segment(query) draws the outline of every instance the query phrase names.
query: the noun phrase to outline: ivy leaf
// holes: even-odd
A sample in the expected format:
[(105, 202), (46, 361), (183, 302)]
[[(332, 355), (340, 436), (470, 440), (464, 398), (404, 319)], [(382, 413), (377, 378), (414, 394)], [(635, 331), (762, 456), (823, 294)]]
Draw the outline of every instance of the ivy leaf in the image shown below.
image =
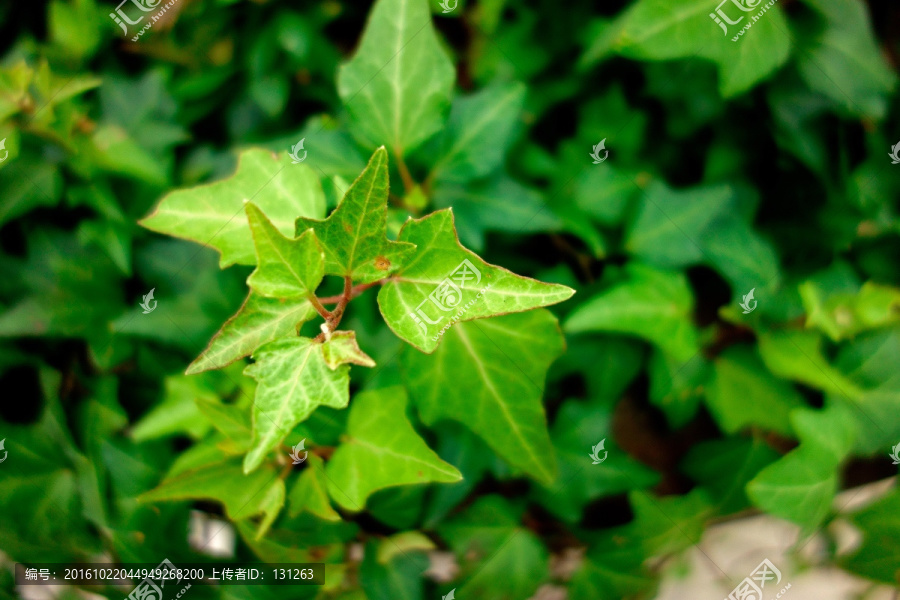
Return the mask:
[(258, 384), (253, 409), (253, 423), (254, 439), (252, 449), (245, 457), (244, 470), (248, 474), (261, 464), (266, 454), (280, 443), (295, 425), (306, 419), (319, 406), (329, 406), (333, 408), (345, 408), (349, 400), (349, 366), (342, 366), (332, 370), (326, 363), (321, 344), (307, 338), (296, 337), (277, 340), (266, 344), (252, 354), (256, 362), (245, 369), (244, 373), (257, 380)]
[(605, 447), (609, 452), (609, 460), (602, 463), (602, 467), (591, 465), (588, 455), (591, 447), (611, 434), (612, 410), (608, 405), (598, 410), (597, 406), (569, 399), (563, 404), (553, 424), (552, 438), (560, 464), (560, 482), (566, 482), (565, 487), (557, 489), (553, 486), (541, 486), (536, 493), (536, 497), (548, 511), (566, 521), (576, 524), (581, 518), (584, 507), (592, 500), (637, 489), (649, 488), (659, 482), (659, 474), (628, 456), (609, 439)]
[(735, 433), (745, 426), (758, 425), (786, 436), (792, 435), (789, 419), (790, 410), (803, 405), (803, 399), (791, 385), (771, 375), (754, 350), (741, 347), (733, 347), (727, 350), (714, 361), (714, 377), (707, 394), (707, 405), (722, 429), (728, 433)]
[(511, 465), (521, 469), (543, 484), (551, 484), (557, 476), (556, 462), (549, 436), (542, 401), (543, 385), (549, 366), (563, 350), (563, 341), (555, 317), (545, 309), (474, 322), (457, 324), (446, 333), (444, 343), (433, 355), (425, 355), (408, 349), (403, 356), (401, 365), (405, 382), (424, 422), (430, 426), (443, 419), (458, 421), (480, 437)]
[(327, 342), (323, 344), (323, 356), (326, 363), (332, 370), (343, 364), (355, 364), (363, 366), (372, 367), (377, 363), (361, 350), (357, 344), (355, 331), (338, 331), (332, 333), (330, 338)]
[(328, 521), (340, 521), (342, 517), (331, 507), (327, 491), (327, 480), (322, 459), (315, 455), (310, 453), (303, 470), (288, 494), (289, 516), (294, 517), (306, 511)]
[(459, 598), (490, 598), (500, 600), (513, 600), (532, 597), (536, 589), (549, 575), (548, 570), (549, 556), (546, 548), (529, 529), (521, 525), (516, 512), (507, 500), (496, 495), (481, 497), (462, 514), (438, 528), (440, 535), (445, 538), (470, 576), (459, 590)]
[(464, 321), (524, 311), (561, 302), (572, 296), (574, 290), (562, 285), (544, 283), (516, 275), (502, 268), (487, 264), (458, 243), (452, 210), (441, 210), (419, 220), (408, 220), (400, 231), (399, 239), (418, 245), (416, 256), (383, 285), (378, 295), (378, 303), (385, 321), (397, 336), (426, 353), (433, 352), (441, 339), (441, 331), (457, 320)]
[(358, 283), (369, 283), (385, 277), (405, 263), (415, 250), (414, 244), (389, 241), (386, 236), (388, 189), (388, 154), (382, 146), (372, 155), (366, 168), (347, 191), (342, 201), (329, 217), (323, 221), (300, 217), (296, 223), (297, 235), (311, 227), (325, 250), (325, 273), (349, 278)]
[(884, 57), (874, 34), (865, 6), (851, 0), (805, 0), (805, 2), (822, 15), (827, 20), (824, 30), (798, 58), (797, 67), (802, 77), (810, 88), (828, 97), (849, 114), (868, 117), (877, 120), (882, 119), (888, 107), (888, 95), (896, 87), (897, 78)]
[(808, 531), (817, 527), (829, 512), (838, 486), (838, 466), (853, 448), (857, 431), (848, 407), (838, 403), (830, 403), (824, 410), (798, 409), (791, 414), (791, 421), (801, 440), (800, 446), (764, 469), (747, 484), (747, 493), (755, 505), (769, 513), (800, 524)]
[(278, 477), (274, 468), (263, 468), (248, 476), (242, 473), (239, 462), (232, 460), (223, 462), (185, 471), (165, 479), (154, 489), (139, 496), (139, 501), (147, 503), (151, 502), (194, 499), (211, 499), (223, 503), (230, 519), (238, 521), (260, 514), (265, 515), (257, 530), (257, 540), (264, 535), (284, 505), (285, 494), (284, 481)]
[(372, 9), (362, 40), (353, 58), (339, 69), (337, 80), (338, 92), (350, 116), (350, 129), (359, 140), (370, 147), (387, 144), (397, 156), (411, 152), (443, 126), (455, 77), (455, 68), (438, 41), (426, 0), (379, 0)]
[(585, 302), (570, 313), (564, 325), (565, 331), (572, 334), (593, 331), (611, 331), (636, 335), (652, 342), (683, 364), (700, 351), (698, 333), (691, 320), (693, 305), (693, 296), (685, 276), (681, 273), (660, 271), (639, 263), (631, 263), (625, 267), (626, 279)]
[(761, 333), (758, 337), (760, 354), (769, 370), (779, 377), (800, 382), (818, 389), (853, 400), (859, 400), (864, 393), (856, 384), (828, 362), (821, 352), (821, 335), (812, 331), (803, 331), (787, 330)]
[(454, 103), (441, 145), (441, 153), (436, 159), (430, 176), (437, 180), (466, 181), (487, 175), (501, 166), (510, 143), (514, 126), (519, 117), (525, 97), (526, 87), (520, 83), (492, 85), (468, 97), (462, 98)]
[(245, 207), (257, 255), (257, 267), (246, 282), (252, 290), (266, 297), (289, 298), (308, 296), (314, 292), (324, 276), (324, 254), (313, 231), (308, 230), (294, 240), (282, 235), (259, 209), (253, 203), (248, 203)]
[(850, 519), (862, 533), (863, 538), (862, 545), (850, 556), (845, 561), (846, 567), (854, 572), (889, 585), (895, 585), (900, 577), (900, 547), (896, 542), (900, 533), (900, 493), (895, 487), (883, 497), (850, 515)]
[(315, 173), (306, 165), (293, 165), (286, 154), (276, 155), (260, 149), (250, 149), (240, 155), (237, 170), (230, 178), (209, 184), (171, 192), (164, 197), (154, 211), (139, 223), (151, 230), (194, 241), (213, 248), (221, 253), (220, 264), (222, 268), (235, 264), (255, 265), (256, 259), (251, 233), (246, 220), (239, 216), (243, 209), (245, 200), (251, 200), (267, 214), (281, 234), (290, 235), (293, 231), (293, 225), (298, 215), (319, 219), (325, 214), (325, 197)]
[(375, 491), (390, 487), (431, 482), (454, 482), (462, 479), (459, 471), (439, 458), (416, 433), (406, 416), (407, 397), (404, 388), (393, 387), (363, 392), (354, 397), (347, 428), (346, 439), (336, 450), (326, 468), (329, 492), (338, 504), (349, 510), (358, 511), (363, 508), (368, 497)]
[(268, 342), (279, 338), (297, 334), (300, 324), (313, 318), (318, 313), (306, 298), (285, 299), (275, 298), (267, 298), (251, 292), (237, 313), (229, 319), (212, 339), (202, 354), (190, 364), (186, 371), (188, 375), (222, 367), (251, 354), (255, 349)]

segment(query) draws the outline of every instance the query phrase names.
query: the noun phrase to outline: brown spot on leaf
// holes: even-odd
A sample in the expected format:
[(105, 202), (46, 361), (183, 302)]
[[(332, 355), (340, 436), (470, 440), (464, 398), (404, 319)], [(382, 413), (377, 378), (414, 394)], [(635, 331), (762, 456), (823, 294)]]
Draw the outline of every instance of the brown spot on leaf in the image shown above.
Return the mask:
[(375, 260), (375, 265), (376, 269), (381, 270), (387, 270), (391, 267), (391, 262), (383, 256), (378, 256)]
[(348, 223), (343, 226), (344, 230), (349, 233), (352, 233), (352, 228), (350, 224)]

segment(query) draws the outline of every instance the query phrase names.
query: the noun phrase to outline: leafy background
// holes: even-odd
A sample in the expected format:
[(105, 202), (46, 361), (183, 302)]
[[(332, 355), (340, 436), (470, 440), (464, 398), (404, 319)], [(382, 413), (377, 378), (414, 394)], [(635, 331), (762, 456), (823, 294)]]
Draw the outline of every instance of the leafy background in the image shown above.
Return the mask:
[[(693, 547), (710, 523), (762, 512), (799, 525), (798, 545), (844, 520), (862, 534), (852, 552), (827, 543), (824, 561), (875, 582), (897, 586), (900, 494), (892, 484), (880, 500), (838, 517), (835, 493), (897, 474), (887, 452), (900, 441), (900, 255), (897, 168), (887, 155), (899, 134), (896, 69), (900, 12), (893, 4), (851, 0), (780, 0), (735, 43), (720, 33), (707, 0), (611, 2), (461, 1), (451, 14), (419, 0), (305, 3), (180, 0), (159, 24), (133, 43), (106, 16), (115, 6), (89, 0), (0, 5), (0, 134), (10, 155), (0, 166), (0, 431), (9, 458), (1, 464), (0, 543), (5, 562), (204, 560), (204, 546), (186, 540), (192, 509), (235, 527), (238, 559), (330, 563), (326, 586), (291, 590), (300, 598), (437, 598), (453, 589), (460, 598), (529, 598), (549, 583), (573, 598), (654, 597), (659, 561)], [(185, 369), (244, 300), (249, 266), (221, 268), (215, 251), (138, 226), (167, 193), (232, 176), (239, 152), (261, 148), (282, 154), (304, 137), (309, 155), (285, 180), (315, 179), (331, 209), (380, 144), (390, 153), (390, 236), (408, 218), (451, 206), (461, 242), (491, 264), (578, 291), (554, 307), (456, 325), (429, 356), (395, 337), (378, 312), (374, 289), (354, 300), (344, 321), (377, 367), (352, 367), (350, 409), (320, 408), (286, 438), (310, 440), (310, 461), (292, 471), (241, 470), (254, 380), (241, 374), (243, 365), (187, 376)], [(379, 473), (384, 458), (351, 441), (440, 459), (441, 472), (422, 484), (400, 466)], [(277, 588), (194, 588), (192, 597), (282, 597)], [(326, 473), (342, 465), (368, 474), (345, 482), (365, 486), (345, 502)], [(136, 305), (152, 287), (160, 306), (148, 316)], [(753, 287), (759, 308), (745, 316), (737, 303)], [(499, 426), (491, 411), (503, 410), (527, 433)], [(596, 166), (587, 154), (603, 138), (609, 159)], [(605, 438), (608, 460), (592, 466), (588, 453)], [(4, 596), (17, 594), (7, 568), (0, 580)], [(570, 570), (556, 564), (574, 551), (579, 557)], [(103, 587), (92, 592), (117, 599), (123, 592)], [(455, 568), (424, 569), (449, 557)], [(478, 341), (467, 354), (461, 336)]]

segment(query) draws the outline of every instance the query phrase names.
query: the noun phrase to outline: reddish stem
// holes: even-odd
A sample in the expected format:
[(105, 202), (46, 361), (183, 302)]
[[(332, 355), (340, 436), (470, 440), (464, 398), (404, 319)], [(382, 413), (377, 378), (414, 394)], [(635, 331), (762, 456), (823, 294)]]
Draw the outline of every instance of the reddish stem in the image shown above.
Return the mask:
[[(385, 283), (388, 279), (383, 279), (370, 283), (362, 284), (352, 287), (350, 294), (350, 299), (357, 297), (359, 295), (366, 290), (377, 285)], [(323, 304), (332, 304), (339, 303), (344, 296), (343, 294), (339, 295), (317, 299)]]

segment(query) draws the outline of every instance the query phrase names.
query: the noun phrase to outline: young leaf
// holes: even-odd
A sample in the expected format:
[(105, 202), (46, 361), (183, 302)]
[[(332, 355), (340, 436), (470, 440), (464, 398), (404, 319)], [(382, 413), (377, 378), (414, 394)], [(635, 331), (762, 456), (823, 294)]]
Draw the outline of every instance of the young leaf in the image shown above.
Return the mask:
[(268, 342), (279, 338), (297, 334), (299, 325), (313, 318), (318, 313), (306, 298), (287, 299), (267, 298), (251, 292), (237, 313), (229, 319), (212, 339), (202, 354), (190, 364), (186, 371), (188, 375), (222, 367), (251, 354), (255, 349)]
[(408, 154), (443, 126), (455, 77), (454, 67), (437, 40), (426, 0), (378, 0), (371, 12), (362, 40), (354, 57), (339, 69), (337, 80), (338, 92), (351, 118), (350, 129), (358, 139), (371, 148), (386, 143), (396, 155)]
[(404, 388), (394, 387), (363, 392), (354, 397), (347, 429), (347, 439), (334, 453), (326, 468), (329, 493), (336, 502), (348, 510), (361, 511), (372, 492), (389, 487), (434, 482), (454, 482), (462, 479), (459, 471), (439, 458), (416, 433), (406, 416), (407, 397)]
[(326, 364), (321, 344), (307, 338), (296, 337), (273, 341), (256, 350), (252, 356), (256, 362), (245, 369), (245, 374), (257, 380), (258, 384), (253, 409), (253, 423), (254, 439), (252, 449), (245, 457), (244, 466), (245, 473), (250, 473), (261, 464), (266, 454), (280, 443), (293, 427), (305, 419), (319, 406), (345, 408), (349, 400), (349, 366), (341, 366), (333, 370)]
[(360, 349), (357, 343), (355, 331), (338, 331), (331, 334), (331, 338), (323, 344), (323, 354), (325, 362), (332, 370), (343, 364), (355, 364), (370, 367), (374, 367), (376, 363)]
[(319, 219), (325, 214), (325, 198), (316, 174), (306, 165), (293, 165), (286, 154), (276, 155), (260, 149), (250, 149), (241, 154), (236, 172), (228, 179), (205, 185), (171, 192), (164, 197), (154, 211), (139, 223), (151, 230), (194, 241), (214, 248), (221, 253), (220, 264), (222, 268), (235, 264), (253, 265), (257, 262), (248, 222), (240, 217), (245, 199), (251, 200), (269, 217), (280, 232), (287, 235), (293, 233), (293, 225), (298, 215)]
[(324, 254), (313, 232), (308, 230), (295, 239), (290, 239), (282, 235), (259, 209), (253, 203), (248, 203), (245, 207), (257, 255), (257, 267), (247, 280), (248, 286), (254, 291), (266, 297), (289, 298), (308, 296), (314, 292), (324, 276)]
[(544, 283), (516, 275), (502, 268), (487, 264), (458, 243), (452, 210), (441, 210), (419, 220), (407, 220), (400, 232), (398, 239), (416, 244), (418, 249), (415, 257), (387, 281), (378, 294), (378, 303), (385, 321), (397, 336), (426, 353), (433, 352), (440, 342), (442, 329), (457, 321), (464, 321), (524, 311), (561, 302), (572, 296), (574, 290), (562, 285)]
[(430, 356), (408, 349), (401, 359), (404, 379), (425, 424), (432, 425), (445, 418), (458, 421), (485, 440), (493, 450), (511, 465), (521, 469), (543, 484), (551, 484), (556, 477), (556, 463), (541, 399), (547, 370), (563, 349), (563, 341), (555, 317), (545, 309), (474, 322), (457, 324), (446, 333), (444, 343)]
[(369, 283), (385, 277), (405, 263), (416, 248), (413, 244), (389, 241), (386, 236), (388, 188), (388, 155), (383, 147), (375, 151), (366, 168), (354, 182), (339, 205), (328, 218), (323, 221), (300, 217), (296, 223), (297, 235), (312, 227), (325, 250), (325, 274), (345, 276), (359, 283)]

